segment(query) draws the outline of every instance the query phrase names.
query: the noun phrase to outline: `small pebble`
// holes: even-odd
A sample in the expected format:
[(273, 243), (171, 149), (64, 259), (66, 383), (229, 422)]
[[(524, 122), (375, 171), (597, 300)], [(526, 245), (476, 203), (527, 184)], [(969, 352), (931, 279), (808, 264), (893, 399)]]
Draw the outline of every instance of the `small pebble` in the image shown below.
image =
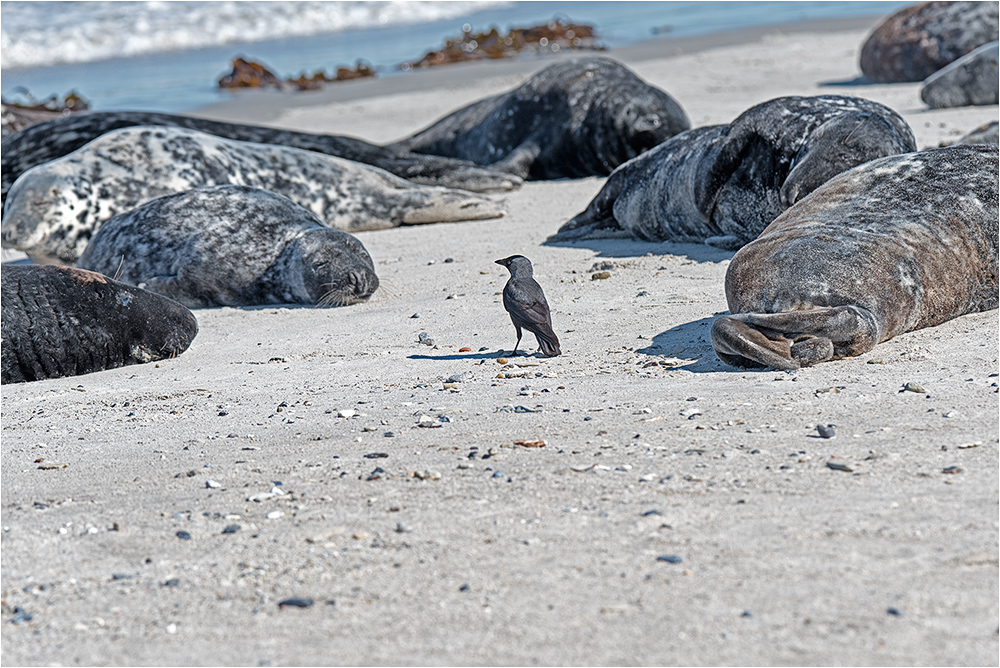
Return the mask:
[(956, 474), (961, 473), (964, 469), (960, 466), (951, 466), (943, 469), (942, 473), (947, 474)]
[(890, 607), (885, 611), (889, 614), (895, 616), (901, 616), (902, 612), (898, 609), (893, 607)]
[(233, 534), (239, 531), (241, 527), (237, 524), (230, 524), (225, 527), (222, 531), (223, 534)]
[(473, 378), (473, 373), (466, 371), (450, 376), (447, 380), (448, 383), (455, 383), (464, 382)]
[(591, 280), (602, 280), (610, 278), (611, 274), (609, 271), (600, 271), (592, 274), (591, 276)]
[(465, 592), (470, 590), (470, 586), (467, 584), (463, 584), (459, 589), (459, 591)]
[(903, 391), (908, 391), (916, 393), (926, 393), (926, 390), (920, 385), (916, 383), (912, 382), (908, 382), (903, 386)]
[(266, 515), (267, 519), (272, 520), (280, 518), (284, 516), (284, 512), (277, 510), (271, 512)]
[(493, 473), (492, 477), (495, 478), (501, 478), (505, 476), (504, 472), (498, 470)]
[(388, 453), (375, 452), (373, 453), (369, 453), (362, 456), (365, 458), (369, 459), (373, 459), (388, 458), (389, 457)]
[(180, 582), (179, 578), (172, 578), (164, 581), (163, 586), (168, 587), (175, 587), (179, 586)]
[(495, 360), (499, 364), (508, 364), (509, 360), (505, 357), (501, 357)]
[(304, 608), (311, 607), (314, 603), (313, 599), (306, 597), (291, 597), (293, 598), (286, 599), (278, 603), (278, 607), (283, 609), (285, 607), (293, 607)]
[(748, 610), (744, 610), (741, 614), (742, 617), (748, 617), (746, 618), (752, 617), (752, 613)]
[(853, 472), (854, 468), (846, 462), (834, 460), (831, 460), (826, 463), (827, 467), (833, 470), (848, 472)]
[(182, 530), (183, 531), (179, 531), (175, 534), (179, 539), (186, 540), (190, 540), (192, 537), (190, 533)]
[(471, 347), (464, 346), (459, 349), (459, 352), (471, 352)]
[(454, 261), (454, 259), (449, 257), (449, 258), (444, 259), (444, 263), (453, 263)]
[(415, 313), (409, 317), (412, 319), (416, 319), (421, 317), (420, 314), (421, 313)]
[(407, 533), (412, 532), (413, 528), (409, 525), (401, 522), (396, 524), (395, 532), (400, 533)]
[(212, 480), (207, 480), (205, 484), (205, 487), (211, 489), (216, 489), (221, 487), (221, 484), (216, 481)]
[(430, 346), (434, 346), (435, 342), (430, 336), (427, 332), (421, 332), (418, 336), (418, 342), (424, 345)]
[(683, 557), (676, 555), (661, 555), (657, 557), (657, 561), (660, 561), (674, 564), (683, 562)]
[(835, 437), (835, 431), (832, 425), (820, 425), (822, 424), (816, 426), (816, 430), (821, 438), (828, 439)]
[(337, 415), (340, 418), (349, 418), (353, 417), (357, 415), (357, 411), (350, 409), (344, 409), (342, 410), (338, 410)]

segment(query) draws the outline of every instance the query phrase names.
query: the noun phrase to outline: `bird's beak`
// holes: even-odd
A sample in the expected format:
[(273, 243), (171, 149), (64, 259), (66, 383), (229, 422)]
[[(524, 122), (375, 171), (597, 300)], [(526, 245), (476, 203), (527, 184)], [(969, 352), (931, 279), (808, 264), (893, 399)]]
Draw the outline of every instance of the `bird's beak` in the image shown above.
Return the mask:
[(504, 264), (504, 260), (502, 259), (498, 259), (500, 260), (496, 260), (495, 263), (498, 264), (502, 265)]

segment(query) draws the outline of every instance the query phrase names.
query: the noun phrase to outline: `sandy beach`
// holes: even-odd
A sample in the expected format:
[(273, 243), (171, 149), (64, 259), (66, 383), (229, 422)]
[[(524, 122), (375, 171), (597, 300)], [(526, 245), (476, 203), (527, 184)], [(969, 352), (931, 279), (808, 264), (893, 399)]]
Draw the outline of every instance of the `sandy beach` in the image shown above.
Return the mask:
[[(491, 221), (414, 226), (360, 234), (383, 284), (370, 302), (342, 308), (269, 307), (196, 310), (200, 331), (189, 350), (176, 359), (67, 378), (2, 387), (2, 650), (4, 665), (996, 665), (998, 654), (998, 312), (990, 311), (900, 336), (862, 356), (790, 372), (739, 370), (718, 361), (707, 338), (711, 321), (727, 310), (722, 282), (732, 253), (701, 245), (605, 240), (546, 246), (545, 239), (588, 204), (603, 178), (530, 183), (503, 196), (508, 215)], [(856, 94), (888, 105), (908, 120), (922, 149), (952, 141), (998, 116), (997, 106), (928, 110), (919, 99), (920, 84), (859, 85), (858, 52), (873, 22), (839, 21), (647, 44), (606, 52), (679, 100), (695, 126), (729, 122), (752, 105), (783, 95)], [(206, 117), (392, 142), (477, 99), (510, 89), (552, 60), (452, 66), (399, 78), (345, 83), (307, 94), (254, 93), (196, 112)], [(532, 259), (565, 354), (496, 361), (515, 344), (515, 332), (499, 300), (508, 272), (493, 260), (517, 253)], [(819, 438), (816, 424), (835, 425), (835, 438)], [(278, 604), (297, 597), (313, 601), (307, 608)]]

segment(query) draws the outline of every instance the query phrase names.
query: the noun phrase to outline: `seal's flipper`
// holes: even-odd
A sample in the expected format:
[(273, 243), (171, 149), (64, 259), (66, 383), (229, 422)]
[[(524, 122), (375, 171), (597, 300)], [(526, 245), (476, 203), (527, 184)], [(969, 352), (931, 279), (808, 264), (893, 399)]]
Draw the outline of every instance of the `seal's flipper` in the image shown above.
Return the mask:
[(873, 348), (880, 341), (880, 332), (875, 317), (867, 310), (856, 306), (839, 306), (769, 314), (739, 314), (721, 317), (713, 323), (711, 334), (712, 344), (721, 360), (734, 366), (753, 367), (769, 366), (780, 369), (795, 369), (834, 359), (861, 354)]
[(519, 145), (501, 160), (488, 165), (489, 169), (514, 175), (524, 179), (528, 178), (532, 167), (542, 150), (539, 140), (531, 139)]
[(558, 231), (547, 239), (547, 243), (618, 236), (624, 232), (622, 226), (615, 217), (614, 206), (628, 180), (616, 172), (608, 180), (597, 195), (585, 209), (560, 227)]

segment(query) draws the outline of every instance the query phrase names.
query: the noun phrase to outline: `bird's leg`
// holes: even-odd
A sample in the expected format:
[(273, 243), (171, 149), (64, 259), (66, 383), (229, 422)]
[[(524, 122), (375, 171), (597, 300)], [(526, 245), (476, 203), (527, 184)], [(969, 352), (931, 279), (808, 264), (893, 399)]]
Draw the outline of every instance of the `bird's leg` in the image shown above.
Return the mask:
[(514, 348), (511, 354), (512, 357), (517, 355), (517, 348), (519, 344), (522, 337), (522, 331), (519, 326), (515, 326), (517, 334), (517, 340)]

